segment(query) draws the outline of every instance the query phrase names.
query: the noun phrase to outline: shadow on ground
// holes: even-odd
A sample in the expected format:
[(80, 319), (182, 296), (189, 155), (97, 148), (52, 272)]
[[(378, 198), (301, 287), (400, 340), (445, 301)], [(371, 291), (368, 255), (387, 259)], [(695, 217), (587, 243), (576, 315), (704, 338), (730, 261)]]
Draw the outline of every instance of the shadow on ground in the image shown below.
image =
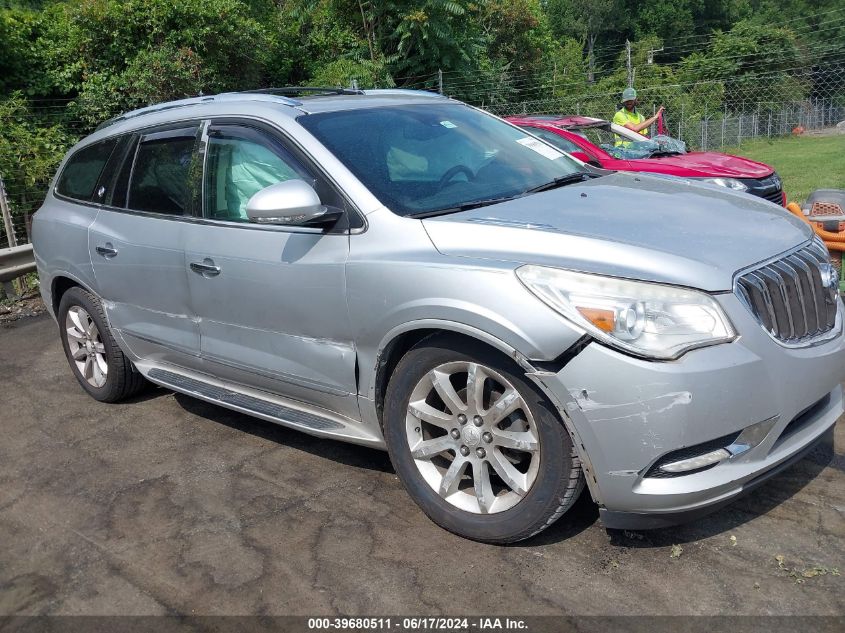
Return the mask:
[[(612, 544), (620, 546), (640, 548), (663, 547), (674, 544), (695, 542), (728, 532), (749, 521), (766, 514), (798, 493), (817, 477), (824, 468), (830, 465), (842, 469), (836, 462), (831, 432), (823, 442), (805, 458), (748, 494), (704, 517), (678, 526), (653, 530), (606, 530)], [(175, 398), (179, 405), (188, 412), (245, 433), (348, 466), (393, 473), (393, 467), (386, 452), (323, 438), (317, 442), (302, 432), (256, 418), (176, 392)], [(551, 544), (570, 539), (598, 522), (599, 518), (598, 506), (594, 503), (586, 487), (579, 499), (565, 515), (552, 526), (532, 539), (512, 545), (532, 547)], [(144, 397), (155, 397), (155, 392), (168, 393), (164, 390), (156, 389)]]
[(189, 413), (199, 416), (239, 431), (326, 459), (350, 466), (382, 472), (393, 472), (393, 468), (386, 452), (321, 437), (317, 442), (308, 434), (263, 420), (182, 394), (176, 393), (175, 398), (178, 404)]

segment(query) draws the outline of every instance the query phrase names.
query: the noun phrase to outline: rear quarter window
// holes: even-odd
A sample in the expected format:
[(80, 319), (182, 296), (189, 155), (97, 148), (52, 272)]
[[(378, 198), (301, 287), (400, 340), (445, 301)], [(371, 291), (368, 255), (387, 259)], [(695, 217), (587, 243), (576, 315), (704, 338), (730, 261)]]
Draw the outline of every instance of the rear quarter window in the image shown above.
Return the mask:
[(70, 198), (87, 201), (92, 199), (96, 185), (104, 168), (117, 144), (117, 139), (109, 139), (85, 147), (74, 153), (67, 162), (59, 177), (56, 188), (57, 193)]

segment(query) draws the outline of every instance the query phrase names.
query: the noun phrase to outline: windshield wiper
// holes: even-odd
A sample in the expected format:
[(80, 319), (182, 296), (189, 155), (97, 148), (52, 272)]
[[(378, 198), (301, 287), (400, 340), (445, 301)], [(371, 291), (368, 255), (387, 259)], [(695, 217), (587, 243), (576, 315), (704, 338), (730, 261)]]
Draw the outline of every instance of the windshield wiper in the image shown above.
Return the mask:
[(535, 187), (527, 189), (524, 193), (527, 194), (535, 193), (549, 190), (575, 183), (585, 181), (589, 179), (601, 177), (601, 175), (588, 172), (576, 172), (568, 175), (558, 177), (551, 181)]
[(519, 194), (480, 200), (472, 201), (445, 208), (411, 214), (406, 217), (421, 219), (474, 209), (516, 199), (526, 195), (543, 191), (594, 178), (598, 178), (604, 175), (590, 172), (577, 172), (559, 177), (550, 182), (526, 190)]
[(523, 194), (516, 194), (518, 195), (508, 196), (472, 201), (450, 207), (428, 211), (411, 214), (407, 216), (412, 218), (421, 219), (474, 209), (499, 203), (509, 201), (522, 196)]

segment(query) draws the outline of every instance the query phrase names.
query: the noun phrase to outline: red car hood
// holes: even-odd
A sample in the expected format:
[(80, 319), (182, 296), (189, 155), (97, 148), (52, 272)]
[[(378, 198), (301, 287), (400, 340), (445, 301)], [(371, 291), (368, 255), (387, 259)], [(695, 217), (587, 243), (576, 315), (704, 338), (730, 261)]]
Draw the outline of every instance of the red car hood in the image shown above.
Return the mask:
[(684, 177), (722, 177), (745, 178), (764, 178), (772, 173), (771, 167), (748, 159), (727, 154), (711, 152), (691, 152), (686, 154), (635, 160), (630, 161), (631, 166), (638, 171), (667, 174)]

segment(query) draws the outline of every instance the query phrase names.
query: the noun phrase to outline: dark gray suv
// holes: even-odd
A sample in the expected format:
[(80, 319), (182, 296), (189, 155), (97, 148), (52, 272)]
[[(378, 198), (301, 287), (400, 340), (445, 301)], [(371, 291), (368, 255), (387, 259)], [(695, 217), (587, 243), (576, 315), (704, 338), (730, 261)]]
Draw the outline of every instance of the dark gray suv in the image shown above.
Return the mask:
[(318, 91), (313, 94), (269, 91), (200, 97), (146, 108), (111, 120), (71, 150), (34, 221), (34, 242), (44, 299), (56, 318), (69, 364), (83, 388), (100, 401), (113, 402), (137, 392), (148, 381), (311, 434), (386, 449), (409, 494), (434, 521), (457, 534), (488, 542), (511, 542), (534, 535), (564, 514), (586, 485), (608, 527), (661, 527), (713, 509), (770, 476), (809, 450), (843, 411), (842, 305), (825, 249), (806, 227), (775, 204), (706, 184), (692, 185), (642, 175), (598, 172), (505, 121), (448, 98), (405, 91)]

